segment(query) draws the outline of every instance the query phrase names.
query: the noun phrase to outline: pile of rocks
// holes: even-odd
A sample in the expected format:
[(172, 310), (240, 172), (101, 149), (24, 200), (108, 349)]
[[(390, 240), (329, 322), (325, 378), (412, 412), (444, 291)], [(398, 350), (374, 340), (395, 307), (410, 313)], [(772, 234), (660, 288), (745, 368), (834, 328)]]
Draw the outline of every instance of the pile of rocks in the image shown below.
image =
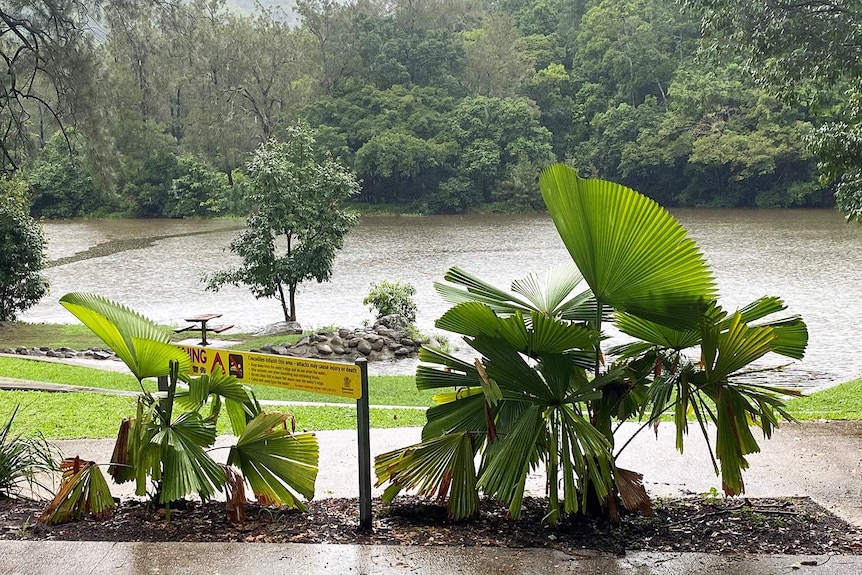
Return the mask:
[[(286, 343), (268, 345), (252, 351), (282, 355), (318, 359), (327, 359), (345, 361), (353, 361), (359, 357), (366, 357), (370, 361), (411, 358), (416, 358), (419, 347), (426, 341), (417, 339), (411, 332), (406, 321), (399, 314), (381, 317), (370, 327), (354, 329), (340, 329), (336, 331), (323, 331), (304, 337), (294, 344)], [(49, 347), (28, 348), (20, 346), (13, 348), (0, 348), (0, 353), (59, 358), (82, 358), (103, 360), (118, 359), (110, 350), (95, 348), (79, 351), (66, 347), (53, 349)]]
[(89, 348), (83, 351), (79, 351), (66, 347), (62, 347), (54, 349), (45, 346), (29, 348), (22, 346), (13, 348), (0, 348), (0, 353), (42, 357), (63, 358), (67, 359), (76, 358), (96, 359), (101, 360), (116, 359), (115, 355), (110, 351), (98, 348)]
[(405, 320), (399, 315), (391, 315), (379, 318), (372, 327), (353, 329), (340, 329), (336, 331), (324, 331), (304, 337), (294, 344), (287, 343), (267, 345), (256, 351), (273, 354), (308, 358), (353, 361), (359, 357), (365, 357), (372, 361), (411, 358), (415, 358), (419, 348), (424, 342), (416, 339), (411, 333)]

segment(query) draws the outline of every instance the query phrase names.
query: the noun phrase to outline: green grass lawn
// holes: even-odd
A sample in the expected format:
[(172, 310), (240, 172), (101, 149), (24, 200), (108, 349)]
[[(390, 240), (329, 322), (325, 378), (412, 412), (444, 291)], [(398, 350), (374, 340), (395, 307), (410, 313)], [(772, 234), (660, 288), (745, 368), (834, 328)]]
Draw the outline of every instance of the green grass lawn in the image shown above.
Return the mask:
[(29, 348), (45, 346), (53, 348), (67, 347), (77, 350), (84, 350), (92, 347), (105, 348), (104, 343), (82, 324), (39, 324), (11, 322), (9, 323), (0, 323), (0, 348), (24, 346)]
[[(27, 391), (0, 391), (0, 420), (5, 422), (17, 404), (21, 406), (16, 417), (12, 432), (28, 434), (40, 432), (48, 439), (115, 438), (121, 420), (134, 414), (136, 398), (92, 393), (51, 393)], [(356, 428), (356, 408), (349, 406), (342, 407), (328, 406), (284, 406), (277, 410), (291, 413), (296, 417), (297, 429), (311, 431)], [(375, 428), (425, 425), (425, 411), (412, 409), (372, 409), (370, 411), (370, 424)], [(222, 417), (219, 422), (219, 433), (229, 433), (227, 417)]]
[[(48, 439), (65, 439), (113, 437), (122, 418), (134, 413), (134, 398), (90, 393), (45, 393), (26, 391), (0, 391), (0, 420), (4, 421), (17, 405), (21, 405), (14, 430), (22, 432), (40, 432)], [(119, 390), (138, 391), (139, 385), (133, 375), (59, 363), (6, 357), (0, 357), (0, 376), (21, 379)], [(355, 400), (351, 399), (256, 385), (252, 387), (260, 400), (302, 401), (326, 403), (344, 403), (345, 407), (329, 406), (292, 406), (277, 408), (292, 413), (297, 419), (297, 428), (312, 430), (351, 429), (356, 427)], [(432, 392), (417, 392), (413, 376), (371, 376), (369, 380), (369, 399), (372, 404), (391, 406), (415, 406), (426, 407), (432, 404)], [(425, 425), (424, 410), (410, 409), (387, 409), (371, 408), (370, 413), (371, 426), (378, 428)], [(157, 382), (153, 380), (145, 380), (145, 388), (155, 392)], [(221, 432), (228, 432), (226, 418)]]
[(792, 399), (787, 401), (788, 410), (798, 419), (802, 420), (823, 419), (832, 419), (855, 420), (862, 419), (862, 378), (801, 397)]
[[(60, 363), (5, 357), (0, 357), (0, 376), (34, 381), (65, 384), (110, 389), (133, 391), (140, 391), (139, 386), (135, 377), (129, 373), (121, 373)], [(154, 382), (147, 382), (147, 388), (154, 391), (156, 387)]]
[[(138, 391), (139, 387), (134, 376), (92, 368), (59, 363), (6, 357), (0, 357), (0, 376), (27, 380), (121, 390)], [(401, 406), (431, 406), (434, 392), (426, 391), (417, 391), (414, 376), (370, 376), (369, 381), (369, 402), (374, 405)], [(253, 391), (259, 400), (271, 400), (353, 404), (355, 399), (324, 395), (260, 385), (251, 385)], [(145, 387), (152, 392), (157, 388), (154, 380), (145, 380)]]

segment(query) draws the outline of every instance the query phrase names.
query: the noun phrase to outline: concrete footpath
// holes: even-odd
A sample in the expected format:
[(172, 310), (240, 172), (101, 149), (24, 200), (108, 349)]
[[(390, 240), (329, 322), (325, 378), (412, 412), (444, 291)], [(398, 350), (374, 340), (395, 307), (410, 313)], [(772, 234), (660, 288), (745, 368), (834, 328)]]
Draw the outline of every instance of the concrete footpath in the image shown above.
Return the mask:
[[(572, 555), (541, 549), (365, 546), (361, 545), (140, 543), (0, 541), (0, 575), (67, 573), (205, 574), (250, 573), (404, 574), (453, 575), (574, 573), (587, 575), (610, 574), (724, 574), (757, 575), (788, 573), (824, 573), (840, 575), (862, 575), (862, 556), (722, 555), (683, 553), (630, 553), (622, 557), (589, 552)], [(808, 496), (852, 524), (862, 528), (862, 422), (819, 422), (783, 425), (771, 440), (762, 440), (762, 452), (749, 457), (750, 469), (745, 475), (748, 496)], [(721, 486), (713, 471), (702, 437), (693, 430), (686, 443), (685, 456), (675, 452), (672, 427), (662, 425), (657, 440), (651, 431), (640, 433), (619, 458), (619, 466), (644, 473), (646, 487), (653, 496), (699, 494)], [(316, 497), (356, 497), (358, 493), (358, 469), (355, 431), (318, 432), (321, 457)], [(419, 430), (413, 427), (388, 430), (372, 430), (372, 455), (419, 441)], [(103, 462), (109, 459), (112, 440), (56, 442), (63, 453)], [(537, 474), (528, 480), (528, 494), (544, 495), (544, 478)], [(637, 428), (626, 425), (621, 431), (618, 446)], [(222, 438), (219, 443), (227, 444), (231, 438)]]

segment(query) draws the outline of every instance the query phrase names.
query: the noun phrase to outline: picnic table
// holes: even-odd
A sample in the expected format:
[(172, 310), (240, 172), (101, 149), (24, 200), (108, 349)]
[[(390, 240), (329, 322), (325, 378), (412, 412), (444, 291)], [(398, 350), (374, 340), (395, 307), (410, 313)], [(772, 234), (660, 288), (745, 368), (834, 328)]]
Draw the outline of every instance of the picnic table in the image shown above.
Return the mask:
[(177, 333), (192, 330), (199, 330), (201, 334), (201, 340), (198, 345), (204, 346), (208, 346), (207, 336), (207, 332), (211, 332), (220, 333), (234, 327), (231, 325), (208, 326), (207, 324), (210, 320), (218, 318), (223, 315), (219, 313), (208, 313), (184, 319), (193, 324), (173, 329)]

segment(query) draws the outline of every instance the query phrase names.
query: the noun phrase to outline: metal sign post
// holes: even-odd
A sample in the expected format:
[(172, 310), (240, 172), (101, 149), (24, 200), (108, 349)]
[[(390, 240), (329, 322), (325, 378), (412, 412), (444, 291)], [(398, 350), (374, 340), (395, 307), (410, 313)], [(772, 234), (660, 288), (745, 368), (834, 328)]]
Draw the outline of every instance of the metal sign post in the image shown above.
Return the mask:
[(367, 358), (358, 358), (355, 363), (359, 366), (361, 374), (361, 397), (357, 399), (357, 422), (358, 444), (359, 480), (360, 529), (370, 530), (372, 526), (371, 472), (370, 435), (370, 422), (368, 388), (368, 375)]
[[(366, 530), (371, 529), (372, 523), (370, 434), (369, 391), (367, 358), (357, 358), (354, 365), (339, 362), (310, 359), (196, 346), (176, 345), (188, 353), (191, 363), (193, 374), (213, 373), (218, 369), (237, 378), (241, 382), (258, 384), (356, 399), (359, 473), (360, 528)], [(167, 391), (167, 378), (159, 378), (159, 391)]]

